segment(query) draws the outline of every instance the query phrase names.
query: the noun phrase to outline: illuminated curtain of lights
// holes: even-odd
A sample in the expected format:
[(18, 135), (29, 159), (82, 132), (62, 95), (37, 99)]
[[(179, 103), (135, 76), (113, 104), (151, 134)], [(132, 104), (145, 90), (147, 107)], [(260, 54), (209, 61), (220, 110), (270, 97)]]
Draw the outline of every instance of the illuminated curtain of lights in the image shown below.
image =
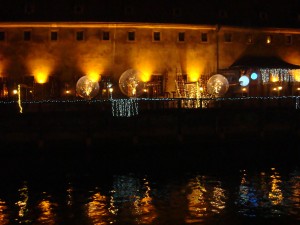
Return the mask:
[(262, 78), (263, 85), (264, 84), (266, 84), (270, 82), (294, 82), (295, 80), (295, 79), (292, 73), (292, 70), (288, 69), (284, 69), (266, 68), (261, 68), (260, 71)]
[(111, 99), (112, 107), (112, 112), (113, 116), (118, 117), (129, 117), (133, 116), (138, 115), (138, 100), (134, 99)]

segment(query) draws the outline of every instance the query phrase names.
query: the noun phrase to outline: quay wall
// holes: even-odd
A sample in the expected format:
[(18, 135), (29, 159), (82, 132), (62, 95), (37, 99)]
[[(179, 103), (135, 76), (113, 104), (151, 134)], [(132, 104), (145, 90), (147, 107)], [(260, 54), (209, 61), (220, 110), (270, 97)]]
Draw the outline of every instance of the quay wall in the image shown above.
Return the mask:
[(172, 158), (190, 160), (198, 159), (202, 162), (211, 160), (215, 161), (217, 155), (219, 160), (230, 162), (232, 160), (238, 161), (242, 158), (252, 161), (259, 157), (264, 162), (275, 156), (276, 160), (281, 161), (293, 160), (299, 162), (300, 156), (300, 110), (293, 108), (218, 108), (196, 109), (181, 108), (148, 110), (142, 110), (136, 115), (129, 117), (121, 117), (113, 116), (111, 110), (104, 110), (98, 106), (92, 105), (86, 105), (76, 110), (51, 110), (46, 106), (39, 106), (34, 110), (25, 110), (20, 114), (18, 108), (2, 110), (0, 120), (1, 125), (0, 138), (2, 156), (14, 156), (18, 155), (25, 156), (30, 153), (40, 153), (62, 157), (70, 157), (70, 153), (79, 158), (91, 154), (96, 157), (107, 160), (115, 160), (116, 156), (123, 161), (135, 159), (140, 162), (152, 160), (154, 164), (160, 159)]
[(28, 111), (24, 110), (21, 114), (16, 106), (12, 109), (1, 112), (0, 120), (2, 129), (0, 138), (2, 143), (13, 144), (30, 142), (38, 140), (51, 143), (57, 141), (84, 142), (89, 138), (91, 143), (113, 143), (140, 144), (162, 144), (178, 142), (187, 144), (209, 142), (212, 140), (239, 140), (274, 139), (279, 136), (283, 139), (295, 137), (299, 137), (300, 131), (300, 110), (292, 108), (221, 108), (196, 109), (183, 108), (144, 110), (139, 111), (138, 114), (131, 116), (113, 116), (111, 110), (103, 110), (96, 106), (90, 105), (86, 105), (75, 110), (52, 110), (44, 106), (39, 106), (34, 110)]

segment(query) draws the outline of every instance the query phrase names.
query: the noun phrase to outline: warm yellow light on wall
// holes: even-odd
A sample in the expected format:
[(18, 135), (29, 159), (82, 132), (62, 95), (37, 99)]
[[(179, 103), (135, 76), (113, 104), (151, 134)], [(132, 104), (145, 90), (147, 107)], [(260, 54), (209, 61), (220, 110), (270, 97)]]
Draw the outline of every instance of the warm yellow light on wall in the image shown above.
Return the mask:
[(201, 70), (200, 67), (190, 67), (187, 69), (188, 79), (191, 82), (195, 82), (199, 80), (201, 74)]
[(272, 40), (272, 38), (269, 34), (266, 39), (266, 44), (271, 44)]
[(94, 82), (98, 82), (101, 78), (101, 74), (100, 76), (99, 72), (95, 71), (89, 71), (88, 70), (87, 75), (91, 81), (92, 80)]
[(35, 80), (36, 82), (42, 84), (47, 82), (48, 78), (48, 74), (46, 74), (42, 72), (38, 72), (37, 74), (34, 74)]
[(295, 81), (300, 82), (300, 70), (298, 69), (296, 70), (292, 70), (292, 74), (295, 80)]
[(31, 73), (32, 73), (34, 77), (36, 82), (42, 84), (47, 82), (52, 69), (53, 69), (54, 62), (48, 59), (44, 59), (40, 58), (42, 59), (31, 59), (28, 61), (28, 65)]
[(142, 82), (147, 82), (151, 80), (151, 76), (154, 72), (153, 71), (154, 65), (153, 65), (154, 63), (149, 62), (151, 61), (146, 61), (146, 60), (142, 63), (137, 63), (137, 65), (135, 66), (137, 70), (141, 72), (142, 73), (142, 77), (141, 75), (140, 79)]
[(194, 82), (198, 81), (201, 75), (204, 71), (203, 70), (206, 66), (206, 60), (202, 58), (202, 59), (198, 57), (196, 53), (194, 52), (190, 52), (188, 58), (186, 71), (188, 76), (188, 81), (193, 82)]
[(100, 81), (101, 77), (101, 74), (104, 74), (105, 69), (105, 62), (101, 60), (101, 63), (99, 63), (99, 58), (96, 58), (87, 57), (80, 59), (80, 63), (79, 66), (84, 74), (86, 75), (94, 82)]

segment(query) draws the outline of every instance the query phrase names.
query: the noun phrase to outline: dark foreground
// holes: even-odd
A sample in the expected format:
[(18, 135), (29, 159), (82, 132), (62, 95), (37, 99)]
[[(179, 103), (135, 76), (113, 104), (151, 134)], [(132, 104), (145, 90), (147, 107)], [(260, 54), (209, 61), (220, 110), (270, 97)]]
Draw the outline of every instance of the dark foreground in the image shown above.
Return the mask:
[(19, 114), (14, 111), (1, 113), (0, 202), (0, 221), (2, 225), (19, 224), (70, 224), (74, 225), (107, 224), (126, 225), (130, 224), (169, 225), (185, 224), (256, 225), (294, 225), (299, 224), (300, 207), (299, 134), (300, 111), (293, 109), (209, 109), (195, 110), (187, 109), (143, 111), (133, 117), (116, 117), (93, 106), (87, 105), (86, 108), (76, 111), (57, 111), (41, 110)]

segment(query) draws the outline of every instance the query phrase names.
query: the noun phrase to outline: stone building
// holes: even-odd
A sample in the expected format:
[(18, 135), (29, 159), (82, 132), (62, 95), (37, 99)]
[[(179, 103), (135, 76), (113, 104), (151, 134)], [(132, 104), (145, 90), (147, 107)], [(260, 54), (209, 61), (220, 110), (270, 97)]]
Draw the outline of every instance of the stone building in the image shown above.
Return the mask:
[[(300, 14), (297, 10), (300, 6), (298, 1), (288, 0), (285, 5), (272, 2), (225, 0), (221, 1), (187, 0), (183, 2), (175, 1), (155, 1), (116, 0), (101, 2), (93, 0), (67, 2), (55, 0), (50, 2), (13, 0), (3, 3), (0, 9), (0, 54), (1, 98), (9, 98), (13, 96), (13, 92), (20, 84), (29, 99), (52, 98), (76, 98), (76, 84), (79, 78), (86, 75), (98, 81), (101, 88), (97, 98), (109, 98), (109, 88), (113, 87), (113, 97), (125, 97), (119, 86), (119, 79), (127, 70), (132, 69), (140, 72), (145, 97), (195, 97), (188, 90), (188, 85), (198, 83), (196, 87), (205, 93), (207, 80), (214, 74), (223, 74), (229, 81), (228, 96), (253, 95), (285, 95), (298, 94), (300, 77), (297, 70), (300, 64)], [(257, 79), (251, 79), (248, 87), (239, 86), (239, 79), (242, 75), (249, 77), (254, 73), (259, 74)]]

